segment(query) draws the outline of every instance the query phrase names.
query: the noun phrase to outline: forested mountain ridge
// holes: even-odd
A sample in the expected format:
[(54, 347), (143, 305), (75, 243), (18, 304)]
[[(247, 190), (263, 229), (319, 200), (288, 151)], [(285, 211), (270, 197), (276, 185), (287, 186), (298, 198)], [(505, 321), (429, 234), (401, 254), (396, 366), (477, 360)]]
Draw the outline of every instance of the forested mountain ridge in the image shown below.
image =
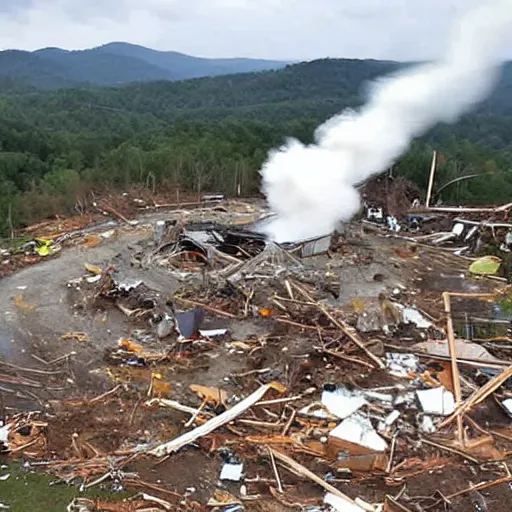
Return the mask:
[[(78, 201), (82, 206), (90, 200), (92, 191), (123, 190), (135, 185), (155, 190), (178, 187), (197, 191), (214, 190), (233, 195), (239, 188), (244, 195), (258, 193), (260, 179), (258, 171), (271, 149), (281, 145), (289, 135), (311, 143), (316, 125), (346, 108), (357, 108), (366, 100), (369, 83), (381, 76), (398, 71), (399, 63), (340, 59), (324, 59), (290, 66), (280, 70), (193, 79), (179, 82), (161, 81), (117, 87), (68, 88), (56, 91), (34, 91), (11, 80), (0, 81), (6, 92), (0, 96), (0, 235), (8, 233), (11, 229), (53, 215), (73, 211)], [(394, 165), (396, 174), (404, 174), (421, 188), (425, 187), (433, 148), (439, 151), (437, 183), (442, 185), (458, 177), (477, 174), (482, 176), (443, 189), (441, 198), (446, 201), (476, 203), (509, 202), (512, 194), (512, 68), (509, 63), (493, 96), (454, 126), (441, 125), (413, 144), (410, 151)]]
[(176, 52), (164, 52), (126, 43), (111, 43), (87, 50), (68, 51), (57, 48), (46, 48), (30, 52), (15, 50), (0, 51), (0, 80), (10, 79), (22, 86), (37, 89), (56, 89), (70, 87), (83, 87), (93, 85), (117, 85), (135, 82), (146, 82), (158, 80), (183, 80), (198, 77), (240, 73), (283, 68), (287, 62), (258, 59), (210, 59), (195, 57)]
[(287, 67), (281, 70), (203, 78), (177, 82), (161, 81), (117, 87), (74, 89), (27, 93), (26, 89), (18, 93), (13, 85), (4, 98), (4, 110), (10, 110), (12, 117), (22, 119), (28, 117), (35, 126), (43, 129), (79, 132), (89, 129), (111, 133), (115, 126), (135, 124), (134, 129), (139, 130), (141, 119), (151, 120), (158, 124), (167, 124), (186, 119), (206, 120), (211, 121), (232, 117), (267, 121), (295, 119), (299, 117), (308, 117), (319, 121), (347, 107), (354, 107), (361, 103), (363, 96), (361, 90), (363, 84), (397, 68), (396, 63), (350, 60), (322, 60)]
[[(27, 89), (18, 89), (16, 83), (8, 83), (3, 107), (11, 109), (11, 115), (30, 118), (30, 122), (42, 129), (80, 132), (91, 130), (110, 134), (122, 125), (128, 130), (122, 133), (128, 137), (148, 123), (162, 126), (182, 120), (216, 121), (232, 117), (270, 122), (307, 118), (319, 122), (347, 108), (356, 108), (364, 102), (372, 82), (381, 77), (397, 72), (404, 65), (395, 62), (385, 61), (342, 59), (324, 59), (290, 66), (280, 70), (202, 78), (177, 82), (159, 81), (115, 87), (89, 88), (27, 93)], [(509, 146), (512, 109), (512, 63), (505, 66), (501, 80), (492, 96), (455, 126), (441, 126), (428, 136), (434, 141), (439, 141), (451, 134), (500, 149)]]

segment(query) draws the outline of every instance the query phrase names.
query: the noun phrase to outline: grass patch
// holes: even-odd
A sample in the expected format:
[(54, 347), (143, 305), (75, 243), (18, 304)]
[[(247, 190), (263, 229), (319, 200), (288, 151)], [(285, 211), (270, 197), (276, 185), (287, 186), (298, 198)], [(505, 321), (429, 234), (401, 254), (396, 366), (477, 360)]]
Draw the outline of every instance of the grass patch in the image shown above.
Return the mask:
[(118, 501), (125, 499), (128, 495), (124, 493), (109, 493), (98, 488), (93, 489), (85, 493), (79, 493), (78, 487), (61, 484), (49, 485), (56, 479), (39, 471), (26, 470), (16, 463), (6, 462), (7, 469), (0, 469), (0, 477), (10, 472), (10, 477), (4, 481), (0, 481), (0, 503), (10, 507), (7, 512), (65, 512), (68, 505), (75, 497), (82, 497), (93, 498), (100, 497), (105, 500)]

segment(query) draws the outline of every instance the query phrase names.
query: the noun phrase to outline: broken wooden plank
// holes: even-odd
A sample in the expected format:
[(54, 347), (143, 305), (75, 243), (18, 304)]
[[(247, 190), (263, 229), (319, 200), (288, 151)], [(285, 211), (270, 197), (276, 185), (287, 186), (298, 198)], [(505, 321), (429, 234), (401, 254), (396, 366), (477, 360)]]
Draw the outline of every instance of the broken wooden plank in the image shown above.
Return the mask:
[(160, 445), (149, 451), (150, 454), (159, 457), (165, 456), (175, 452), (198, 439), (207, 435), (224, 425), (232, 421), (245, 412), (259, 401), (270, 389), (275, 388), (275, 384), (271, 383), (261, 387), (242, 401), (218, 416), (211, 419), (202, 425), (193, 430), (182, 435), (166, 443)]

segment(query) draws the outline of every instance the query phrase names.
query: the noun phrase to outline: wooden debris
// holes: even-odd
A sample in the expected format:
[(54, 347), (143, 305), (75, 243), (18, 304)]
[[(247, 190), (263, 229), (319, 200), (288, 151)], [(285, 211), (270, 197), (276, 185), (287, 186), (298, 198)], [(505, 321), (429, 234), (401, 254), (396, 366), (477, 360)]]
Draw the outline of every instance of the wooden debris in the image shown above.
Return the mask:
[[(83, 302), (101, 308), (107, 300), (126, 315), (125, 320), (141, 331), (133, 336), (138, 342), (124, 339), (108, 353), (110, 375), (123, 383), (91, 399), (87, 389), (72, 401), (53, 396), (49, 404), (24, 388), (24, 396), (39, 401), (51, 428), (28, 417), (18, 418), (0, 433), (14, 456), (47, 461), (39, 465), (68, 484), (79, 479), (86, 489), (112, 481), (144, 493), (118, 504), (94, 500), (91, 506), (113, 510), (177, 510), (188, 506), (187, 498), (167, 488), (141, 479), (133, 471), (145, 472), (148, 456), (161, 458), (157, 463), (165, 471), (165, 461), (187, 464), (189, 455), (199, 449), (213, 457), (243, 463), (248, 474), (240, 488), (240, 499), (225, 492), (217, 492), (207, 506), (222, 508), (272, 496), (282, 507), (318, 506), (319, 497), (298, 498), (296, 478), (291, 485), (289, 471), (319, 487), (345, 504), (348, 510), (398, 512), (429, 509), (464, 495), (478, 495), (480, 491), (512, 480), (509, 472), (496, 480), (470, 485), (445, 497), (438, 491), (433, 496), (411, 498), (404, 492), (407, 480), (470, 464), (476, 475), (496, 471), (497, 463), (509, 457), (512, 429), (486, 426), (486, 419), (473, 420), (468, 414), (497, 403), (508, 413), (503, 403), (512, 396), (508, 388), (495, 395), (493, 403), (482, 404), (512, 376), (512, 367), (502, 354), (512, 342), (508, 336), (496, 337), (492, 365), (483, 359), (458, 359), (455, 329), (458, 320), (454, 297), (499, 300), (511, 292), (502, 287), (500, 293), (443, 293), (444, 317), (439, 309), (438, 292), (419, 294), (420, 286), (395, 290), (393, 299), (380, 300), (398, 330), (367, 335), (352, 328), (352, 314), (363, 314), (368, 303), (354, 299), (350, 315), (323, 300), (338, 293), (335, 266), (313, 270), (277, 244), (268, 243), (269, 249), (255, 257), (241, 243), (228, 244), (244, 262), (212, 246), (203, 251), (176, 246), (188, 225), (182, 219), (156, 245), (137, 249), (129, 263), (142, 268), (155, 263), (156, 251), (179, 273), (197, 272), (204, 282), (187, 286), (184, 297), (167, 297), (161, 289), (154, 297), (142, 287), (140, 296), (117, 284), (113, 266), (103, 269), (86, 263), (86, 271), (101, 277)], [(1, 361), (0, 420), (11, 413), (9, 401), (19, 393), (15, 387), (37, 388), (38, 396), (56, 389), (67, 380), (74, 387), (76, 366), (69, 363), (73, 352), (49, 362), (46, 350), (42, 357), (31, 354), (46, 370), (27, 368)], [(221, 342), (194, 336), (184, 341), (171, 329), (175, 305), (205, 309), (209, 329), (225, 327), (233, 320), (249, 319), (263, 331), (248, 335), (234, 328)], [(424, 278), (423, 270), (413, 265), (443, 264), (459, 276), (470, 262), (439, 248), (408, 242), (388, 249), (389, 259), (399, 270), (413, 268), (419, 281)], [(394, 299), (416, 309), (432, 323), (420, 333), (424, 339), (440, 339), (446, 349), (441, 355), (415, 352), (410, 345), (420, 336), (414, 325), (401, 325)], [(414, 392), (442, 386), (455, 394), (456, 411), (446, 419), (418, 411)], [(386, 502), (378, 507), (350, 497), (337, 488), (339, 483), (371, 481), (403, 487), (404, 493), (392, 497), (378, 484), (373, 494)], [(360, 399), (362, 405), (355, 412), (335, 414), (322, 403), (323, 393), (338, 393), (341, 399)], [(366, 417), (370, 428), (337, 440), (331, 433), (353, 414)], [(70, 415), (62, 437), (67, 444), (58, 454), (45, 437), (57, 430), (62, 409)], [(381, 355), (392, 350), (412, 360), (404, 364), (404, 371), (387, 372)], [(358, 441), (372, 430), (391, 447), (377, 452)], [(477, 368), (496, 370), (507, 369), (480, 388), (474, 375)], [(200, 397), (202, 404), (195, 408), (168, 398), (182, 397), (187, 388)], [(346, 247), (349, 263), (370, 263), (372, 258), (356, 248)], [(443, 227), (443, 233), (416, 237), (427, 243), (458, 237)], [(20, 296), (12, 301), (23, 313), (36, 310)], [(155, 342), (151, 336), (164, 319), (167, 336)], [(68, 332), (61, 339), (87, 341), (86, 332)], [(82, 232), (77, 243), (99, 243), (101, 237), (86, 238)], [(508, 230), (512, 223), (474, 222)], [(278, 375), (289, 388), (266, 382)], [(504, 329), (505, 323), (484, 319), (486, 325)], [(478, 314), (463, 317), (468, 323), (483, 321)], [(253, 392), (233, 406), (229, 397), (242, 395)], [(168, 459), (177, 451), (192, 444), (194, 449)], [(278, 398), (264, 396), (272, 389), (284, 396)], [(213, 363), (225, 372), (208, 373)], [(87, 427), (90, 418), (92, 429), (100, 425), (93, 437)], [(110, 208), (124, 223), (135, 224)], [(116, 449), (107, 449), (115, 434)], [(192, 373), (180, 382), (180, 376), (190, 369)], [(192, 261), (177, 261), (185, 253)], [(190, 384), (203, 381), (211, 386)], [(155, 411), (156, 406), (173, 410)]]
[(103, 394), (93, 398), (89, 400), (89, 404), (95, 404), (103, 401), (107, 398), (115, 394), (122, 387), (121, 385), (117, 385), (117, 386)]
[(102, 274), (103, 272), (103, 271), (100, 267), (86, 263), (84, 263), (84, 265), (87, 271), (93, 274), (98, 276)]
[(205, 436), (219, 428), (227, 423), (231, 422), (250, 408), (260, 400), (274, 385), (271, 383), (261, 387), (248, 397), (218, 416), (213, 418), (195, 429), (169, 442), (160, 445), (149, 451), (150, 454), (159, 457), (165, 456), (177, 451), (183, 447), (191, 443), (200, 438)]
[(77, 341), (81, 343), (87, 342), (89, 338), (88, 337), (87, 333), (83, 332), (70, 332), (63, 334), (61, 337), (62, 340), (73, 340)]
[(346, 502), (354, 507), (359, 507), (359, 505), (353, 500), (330, 484), (325, 481), (303, 466), (295, 461), (290, 457), (269, 447), (268, 448), (269, 452), (286, 467), (293, 473), (300, 477), (306, 478), (310, 480), (323, 488), (323, 489)]
[(292, 286), (308, 300), (312, 303), (314, 303), (317, 308), (324, 313), (327, 318), (339, 329), (373, 361), (377, 367), (382, 369), (386, 367), (381, 359), (376, 356), (370, 351), (368, 349), (353, 329), (340, 320), (337, 320), (327, 309), (324, 305), (314, 301), (314, 300), (305, 289), (296, 283), (292, 282)]
[(449, 424), (455, 419), (468, 412), (471, 408), (480, 403), (500, 387), (512, 376), (512, 366), (488, 382), (481, 388), (476, 391), (464, 402), (457, 408), (453, 415), (446, 419), (440, 424), (440, 428), (442, 428)]
[(512, 475), (507, 475), (507, 476), (488, 482), (483, 482), (479, 484), (475, 485), (452, 494), (446, 497), (450, 500), (463, 495), (471, 493), (471, 492), (484, 490), (499, 485), (512, 482)]
[(36, 308), (36, 305), (32, 304), (27, 304), (24, 300), (22, 295), (20, 294), (21, 295), (17, 295), (12, 299), (15, 306), (21, 311), (26, 314), (35, 312)]
[(113, 215), (130, 226), (133, 227), (133, 222), (128, 219), (122, 214), (110, 206), (108, 205), (102, 204), (100, 208), (97, 209), (100, 211), (105, 211), (112, 214)]
[(231, 313), (224, 311), (218, 309), (193, 300), (187, 299), (180, 297), (175, 296), (174, 299), (175, 301), (180, 302), (184, 304), (193, 306), (201, 308), (205, 310), (216, 314), (222, 316), (229, 318), (237, 318), (237, 316)]
[(215, 388), (211, 387), (196, 385), (190, 385), (191, 391), (195, 393), (203, 399), (206, 400), (206, 403), (211, 403), (216, 406), (221, 405), (226, 405), (229, 398), (229, 394), (226, 391), (219, 388)]
[(196, 409), (192, 407), (186, 406), (178, 402), (171, 400), (159, 398), (155, 398), (145, 402), (145, 406), (150, 407), (157, 405), (174, 409), (183, 412), (194, 415), (196, 413)]
[[(446, 316), (447, 326), (447, 334), (449, 346), (449, 350), (451, 359), (451, 366), (454, 392), (457, 408), (460, 406), (462, 399), (461, 385), (459, 372), (457, 362), (457, 357), (455, 345), (455, 338), (451, 313), (450, 293), (448, 292), (443, 293), (443, 298)], [(458, 415), (457, 420), (457, 432), (460, 445), (465, 447), (465, 438), (462, 417)]]
[(43, 386), (41, 383), (28, 379), (21, 377), (16, 377), (9, 375), (0, 373), (0, 382), (5, 383), (36, 388), (42, 388)]
[(278, 470), (275, 460), (275, 457), (273, 452), (269, 447), (268, 450), (271, 461), (272, 467), (274, 472), (277, 484), (277, 488), (278, 492), (282, 494), (284, 492)]

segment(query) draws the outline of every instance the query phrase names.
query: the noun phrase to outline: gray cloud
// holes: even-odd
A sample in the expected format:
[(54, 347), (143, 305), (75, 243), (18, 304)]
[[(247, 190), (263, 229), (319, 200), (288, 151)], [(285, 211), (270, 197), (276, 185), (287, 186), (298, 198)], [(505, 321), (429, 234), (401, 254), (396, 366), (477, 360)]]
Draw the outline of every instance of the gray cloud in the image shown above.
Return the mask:
[(115, 40), (128, 41), (160, 49), (174, 50), (201, 56), (241, 56), (292, 59), (311, 59), (325, 57), (367, 57), (404, 60), (430, 58), (438, 55), (442, 49), (450, 24), (458, 13), (485, 0), (187, 0), (44, 0), (0, 0), (0, 47), (31, 49), (47, 46), (58, 46), (66, 48), (87, 48)]
[(9, 16), (16, 16), (18, 13), (23, 12), (31, 7), (36, 0), (21, 0), (14, 2), (7, 0), (0, 0), (0, 16), (6, 14)]

